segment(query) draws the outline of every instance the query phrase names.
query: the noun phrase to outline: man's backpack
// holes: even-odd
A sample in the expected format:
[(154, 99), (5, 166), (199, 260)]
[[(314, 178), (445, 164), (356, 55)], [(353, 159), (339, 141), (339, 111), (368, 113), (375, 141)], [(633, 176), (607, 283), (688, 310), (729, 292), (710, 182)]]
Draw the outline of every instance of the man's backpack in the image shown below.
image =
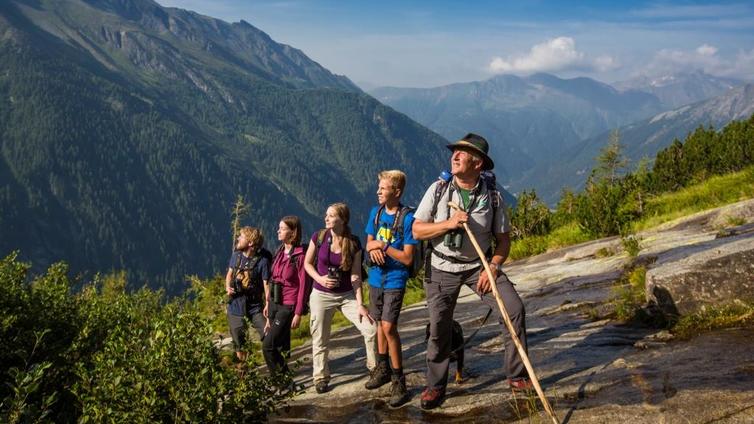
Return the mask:
[[(320, 229), (318, 232), (316, 242), (316, 248), (315, 257), (318, 258), (320, 249), (326, 237), (329, 230), (327, 229)], [(361, 269), (361, 279), (363, 283), (367, 280), (368, 276), (367, 272), (364, 266), (362, 264)], [(332, 238), (330, 238), (330, 243), (332, 243)], [(316, 258), (314, 262), (316, 263)], [(328, 248), (329, 250), (329, 245)]]
[[(485, 185), (489, 193), (493, 208), (493, 215), (492, 220), (493, 226), (502, 206), (501, 195), (497, 188), (496, 177), (494, 173), (489, 170), (481, 171), (480, 177)], [(444, 193), (448, 190), (451, 185), (452, 176), (449, 178), (440, 178), (436, 184), (430, 216), (434, 218), (437, 212), (439, 202)], [(431, 252), (433, 248), (431, 241), (428, 240), (421, 243), (423, 251), (426, 251), (425, 255)], [(424, 260), (428, 260), (426, 256)]]
[[(415, 246), (411, 265), (407, 267), (408, 269), (410, 278), (416, 277), (423, 267), (423, 264), (425, 252), (425, 243), (419, 241)], [(392, 235), (404, 236), (404, 224), (405, 218), (409, 212), (413, 212), (415, 208), (403, 205), (399, 205), (399, 209), (394, 218), (393, 224), (391, 228), (391, 237), (398, 238)], [(382, 204), (375, 215), (374, 222), (374, 227), (377, 231), (381, 214), (386, 207)]]
[[(493, 207), (493, 224), (501, 205), (501, 196), (497, 186), (495, 174), (491, 170), (486, 170), (481, 173), (480, 177), (488, 190)], [(431, 212), (433, 218), (436, 214), (439, 202), (441, 198), (450, 185), (452, 178), (446, 179), (440, 179), (436, 185)]]

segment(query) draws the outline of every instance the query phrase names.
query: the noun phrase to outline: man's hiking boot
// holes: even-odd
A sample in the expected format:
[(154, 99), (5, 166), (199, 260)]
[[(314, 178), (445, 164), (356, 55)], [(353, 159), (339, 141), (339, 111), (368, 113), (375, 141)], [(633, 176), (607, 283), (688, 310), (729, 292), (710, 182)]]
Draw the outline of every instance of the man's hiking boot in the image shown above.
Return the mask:
[(365, 388), (369, 390), (376, 389), (391, 381), (391, 372), (386, 362), (378, 362), (374, 369), (370, 372), (370, 376), (369, 380), (365, 384)]
[(324, 381), (320, 381), (315, 384), (315, 389), (318, 394), (322, 394), (328, 391), (329, 391), (329, 389), (328, 382), (323, 380)]
[(524, 391), (533, 390), (534, 387), (530, 379), (526, 378), (519, 379), (514, 379), (516, 380), (508, 379), (509, 386), (512, 390), (517, 391)]
[(445, 395), (445, 388), (439, 389), (426, 387), (421, 396), (421, 408), (425, 410), (433, 409), (439, 406), (444, 401)]
[(406, 377), (402, 376), (398, 378), (394, 376), (392, 378), (391, 395), (389, 401), (389, 405), (392, 407), (398, 407), (404, 404), (410, 400), (410, 395), (406, 387), (405, 378)]

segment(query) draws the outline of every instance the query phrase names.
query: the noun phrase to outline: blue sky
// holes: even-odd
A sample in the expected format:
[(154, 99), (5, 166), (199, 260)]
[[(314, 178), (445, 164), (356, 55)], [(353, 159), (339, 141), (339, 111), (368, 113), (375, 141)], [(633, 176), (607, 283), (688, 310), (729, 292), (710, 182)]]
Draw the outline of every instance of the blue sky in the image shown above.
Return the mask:
[(231, 22), (243, 19), (267, 33), (276, 41), (294, 46), (333, 72), (344, 75), (365, 86), (427, 87), (484, 79), (503, 73), (523, 75), (539, 72), (548, 72), (564, 77), (587, 76), (606, 82), (618, 81), (642, 75), (653, 77), (681, 71), (702, 70), (713, 75), (754, 80), (754, 2), (718, 2), (492, 1), (434, 1), (226, 0), (157, 0), (160, 4), (187, 9)]

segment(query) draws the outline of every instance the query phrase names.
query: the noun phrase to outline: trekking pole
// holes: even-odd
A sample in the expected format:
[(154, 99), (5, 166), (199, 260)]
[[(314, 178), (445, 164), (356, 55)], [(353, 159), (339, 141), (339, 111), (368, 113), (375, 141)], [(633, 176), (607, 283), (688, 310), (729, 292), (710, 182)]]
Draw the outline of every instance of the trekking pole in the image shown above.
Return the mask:
[[(471, 230), (465, 221), (463, 226), (480, 258), (489, 279), (492, 291), (497, 303), (506, 326), (521, 358), (537, 393), (543, 405), (545, 410), (552, 420), (553, 424), (560, 424), (554, 412), (541, 387), (527, 354), (522, 345), (513, 327), (512, 323), (502, 300), (497, 289), (495, 280), (484, 254)], [(449, 206), (457, 210), (461, 210), (457, 204), (453, 202), (448, 202)]]

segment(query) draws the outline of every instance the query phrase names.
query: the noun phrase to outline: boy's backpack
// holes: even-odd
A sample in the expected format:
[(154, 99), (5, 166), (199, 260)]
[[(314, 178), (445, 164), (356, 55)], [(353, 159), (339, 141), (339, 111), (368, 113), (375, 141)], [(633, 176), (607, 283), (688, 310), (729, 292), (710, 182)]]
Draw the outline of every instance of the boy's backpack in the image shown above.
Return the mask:
[[(327, 229), (320, 229), (318, 232), (316, 242), (316, 249), (315, 257), (318, 258), (320, 249), (327, 235), (328, 231)], [(367, 271), (365, 269), (363, 265), (361, 267), (361, 278), (362, 282), (366, 281), (368, 277)], [(332, 243), (332, 238), (330, 238), (330, 243)]]
[[(412, 278), (417, 276), (419, 272), (423, 267), (426, 246), (424, 242), (418, 242), (415, 246), (411, 265), (407, 267), (409, 272), (409, 277)], [(414, 212), (415, 208), (403, 205), (399, 205), (399, 209), (394, 218), (393, 224), (391, 228), (391, 236), (398, 234), (403, 238), (404, 232), (404, 223), (406, 215), (410, 212)], [(377, 229), (379, 224), (380, 217), (385, 207), (382, 204), (375, 215), (374, 222), (374, 228)]]

